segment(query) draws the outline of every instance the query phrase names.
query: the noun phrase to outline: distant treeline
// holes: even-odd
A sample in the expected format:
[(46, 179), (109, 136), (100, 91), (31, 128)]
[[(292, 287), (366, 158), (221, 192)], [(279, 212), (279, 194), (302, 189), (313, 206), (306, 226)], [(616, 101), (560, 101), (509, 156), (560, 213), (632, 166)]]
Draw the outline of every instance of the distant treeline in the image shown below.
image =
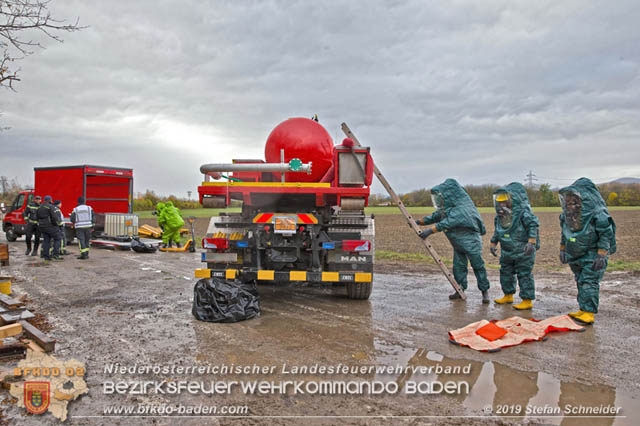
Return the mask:
[[(640, 184), (630, 184), (611, 183), (598, 185), (598, 189), (609, 206), (640, 206)], [(526, 188), (529, 199), (533, 207), (549, 207), (560, 206), (558, 195), (559, 188), (553, 190), (547, 183), (535, 188)], [(500, 187), (496, 185), (467, 185), (465, 189), (477, 207), (493, 207), (493, 193)], [(431, 194), (429, 189), (424, 188), (399, 195), (406, 206), (432, 206)], [(393, 203), (390, 197), (374, 193), (369, 199), (369, 205), (374, 206), (392, 205)]]
[(154, 191), (148, 190), (144, 193), (138, 193), (133, 201), (133, 210), (138, 211), (153, 210), (158, 202), (164, 202), (171, 201), (174, 205), (180, 209), (193, 209), (202, 207), (198, 201), (188, 200), (183, 198), (179, 198), (174, 195), (164, 196), (158, 196)]
[[(640, 184), (609, 183), (598, 185), (598, 189), (609, 206), (640, 206)], [(201, 204), (197, 201), (179, 198), (174, 195), (164, 196), (157, 195), (154, 191), (148, 190), (144, 193), (138, 193), (133, 201), (135, 211), (152, 210), (158, 202), (172, 201), (178, 208), (183, 209), (202, 208)], [(527, 188), (528, 196), (533, 207), (551, 207), (560, 205), (558, 197), (558, 188), (552, 189), (547, 183), (535, 188)], [(500, 187), (496, 185), (469, 185), (464, 187), (478, 207), (492, 207), (494, 191)], [(12, 204), (17, 195), (24, 187), (18, 183), (16, 179), (9, 179), (5, 177), (0, 177), (0, 201), (4, 202), (7, 206)], [(432, 206), (430, 190), (424, 188), (400, 195), (405, 205), (410, 206)], [(372, 194), (369, 199), (369, 205), (375, 206), (394, 205), (389, 195)], [(236, 206), (240, 203), (234, 202), (232, 205)]]

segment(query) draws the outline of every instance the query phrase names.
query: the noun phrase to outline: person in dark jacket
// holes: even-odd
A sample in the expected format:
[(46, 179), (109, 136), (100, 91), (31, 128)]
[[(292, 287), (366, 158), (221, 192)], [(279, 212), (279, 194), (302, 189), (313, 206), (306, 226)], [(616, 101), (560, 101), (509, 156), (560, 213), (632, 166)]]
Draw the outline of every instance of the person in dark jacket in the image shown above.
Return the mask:
[(55, 200), (54, 203), (55, 210), (54, 212), (56, 216), (57, 223), (60, 230), (61, 238), (61, 242), (60, 255), (67, 255), (69, 254), (66, 249), (67, 244), (65, 232), (64, 227), (64, 218), (63, 214), (61, 210), (61, 200)]
[[(41, 196), (35, 196), (32, 202), (29, 202), (22, 216), (27, 223), (26, 232), (26, 250), (25, 255), (36, 256), (39, 248), (41, 235), (38, 225), (37, 215), (37, 211), (41, 204)], [(34, 239), (33, 250), (31, 240), (33, 235)]]
[[(48, 195), (44, 197), (44, 203), (38, 208), (37, 213), (38, 226), (44, 238), (43, 245), (43, 257), (45, 261), (54, 260), (64, 260), (59, 256), (61, 239), (60, 231), (55, 213), (55, 208), (52, 202), (52, 197)], [(51, 240), (53, 240), (53, 252), (50, 251), (51, 244)]]

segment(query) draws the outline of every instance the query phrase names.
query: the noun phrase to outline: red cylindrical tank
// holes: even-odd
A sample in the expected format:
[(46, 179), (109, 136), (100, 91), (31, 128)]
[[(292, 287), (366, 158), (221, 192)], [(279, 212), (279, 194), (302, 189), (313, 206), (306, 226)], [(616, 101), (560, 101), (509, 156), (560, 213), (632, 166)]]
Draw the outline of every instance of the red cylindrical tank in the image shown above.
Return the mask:
[[(333, 142), (329, 134), (324, 127), (314, 120), (303, 118), (291, 118), (281, 123), (275, 127), (268, 137), (265, 146), (265, 158), (268, 163), (279, 163), (281, 159), (280, 149), (284, 149), (285, 163), (294, 158), (298, 158), (304, 163), (312, 162), (312, 172), (309, 176), (305, 173), (285, 173), (286, 182), (317, 182), (321, 179), (332, 164)], [(279, 180), (280, 173), (274, 173)]]

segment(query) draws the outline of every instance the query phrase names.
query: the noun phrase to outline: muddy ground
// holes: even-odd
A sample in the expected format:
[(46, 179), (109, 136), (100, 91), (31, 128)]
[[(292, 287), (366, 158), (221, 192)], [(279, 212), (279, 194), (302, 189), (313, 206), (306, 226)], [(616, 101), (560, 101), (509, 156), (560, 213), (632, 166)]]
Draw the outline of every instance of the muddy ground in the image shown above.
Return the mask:
[[(640, 273), (608, 272), (601, 286), (601, 308), (596, 325), (583, 331), (552, 334), (546, 342), (532, 342), (489, 355), (450, 344), (446, 332), (480, 319), (504, 319), (516, 313), (510, 306), (482, 305), (471, 273), (468, 302), (450, 302), (446, 296), (452, 291), (447, 281), (436, 272), (400, 262), (378, 264), (373, 294), (368, 302), (344, 299), (341, 289), (305, 285), (260, 287), (262, 314), (258, 318), (235, 324), (213, 324), (196, 321), (191, 314), (193, 270), (201, 266), (198, 254), (180, 253), (137, 254), (132, 252), (92, 249), (89, 262), (68, 255), (64, 262), (44, 265), (23, 253), (24, 242), (10, 243), (11, 265), (1, 270), (15, 276), (14, 295), (28, 294), (29, 309), (46, 315), (51, 334), (58, 342), (55, 356), (61, 359), (76, 358), (87, 363), (89, 394), (70, 404), (68, 424), (249, 424), (410, 424), (514, 424), (637, 425), (640, 375), (636, 361), (640, 338)], [(239, 391), (228, 395), (105, 395), (104, 384), (111, 380), (270, 380), (377, 380), (404, 385), (410, 381), (437, 379), (467, 381), (471, 392), (453, 396), (435, 395), (246, 395)], [(247, 405), (249, 413), (236, 418), (103, 417), (105, 408), (116, 405), (163, 404)], [(284, 374), (282, 364), (292, 365), (398, 366), (471, 365), (471, 374), (450, 377), (368, 373), (354, 375)], [(536, 275), (538, 296), (534, 310), (520, 314), (525, 317), (545, 318), (576, 310), (576, 288), (567, 270), (555, 272), (540, 270)], [(276, 368), (272, 375), (107, 374), (104, 367), (112, 362), (122, 365), (254, 365)], [(535, 407), (577, 405), (594, 406), (621, 405), (627, 418), (573, 419), (558, 417), (489, 417), (488, 411), (530, 404)], [(57, 424), (52, 416), (27, 416), (24, 409), (5, 402), (2, 406), (9, 424)], [(380, 229), (403, 226), (398, 235), (410, 234), (398, 216), (378, 216), (378, 248), (391, 245)], [(490, 270), (492, 298), (500, 296), (497, 271)], [(451, 250), (434, 239), (437, 248), (446, 256)], [(620, 247), (630, 245), (619, 227)], [(549, 262), (555, 246), (549, 233)]]

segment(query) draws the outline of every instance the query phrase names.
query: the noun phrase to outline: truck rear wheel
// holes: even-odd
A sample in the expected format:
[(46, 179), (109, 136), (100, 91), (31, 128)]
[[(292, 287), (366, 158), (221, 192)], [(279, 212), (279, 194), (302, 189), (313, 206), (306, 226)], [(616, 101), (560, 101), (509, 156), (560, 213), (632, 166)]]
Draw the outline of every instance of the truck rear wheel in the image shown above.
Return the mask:
[(6, 237), (7, 241), (12, 242), (16, 241), (18, 237), (13, 228), (14, 227), (8, 227), (5, 232)]
[(353, 299), (361, 299), (365, 300), (369, 298), (371, 294), (372, 290), (372, 282), (347, 282), (346, 285), (347, 294), (348, 298)]

